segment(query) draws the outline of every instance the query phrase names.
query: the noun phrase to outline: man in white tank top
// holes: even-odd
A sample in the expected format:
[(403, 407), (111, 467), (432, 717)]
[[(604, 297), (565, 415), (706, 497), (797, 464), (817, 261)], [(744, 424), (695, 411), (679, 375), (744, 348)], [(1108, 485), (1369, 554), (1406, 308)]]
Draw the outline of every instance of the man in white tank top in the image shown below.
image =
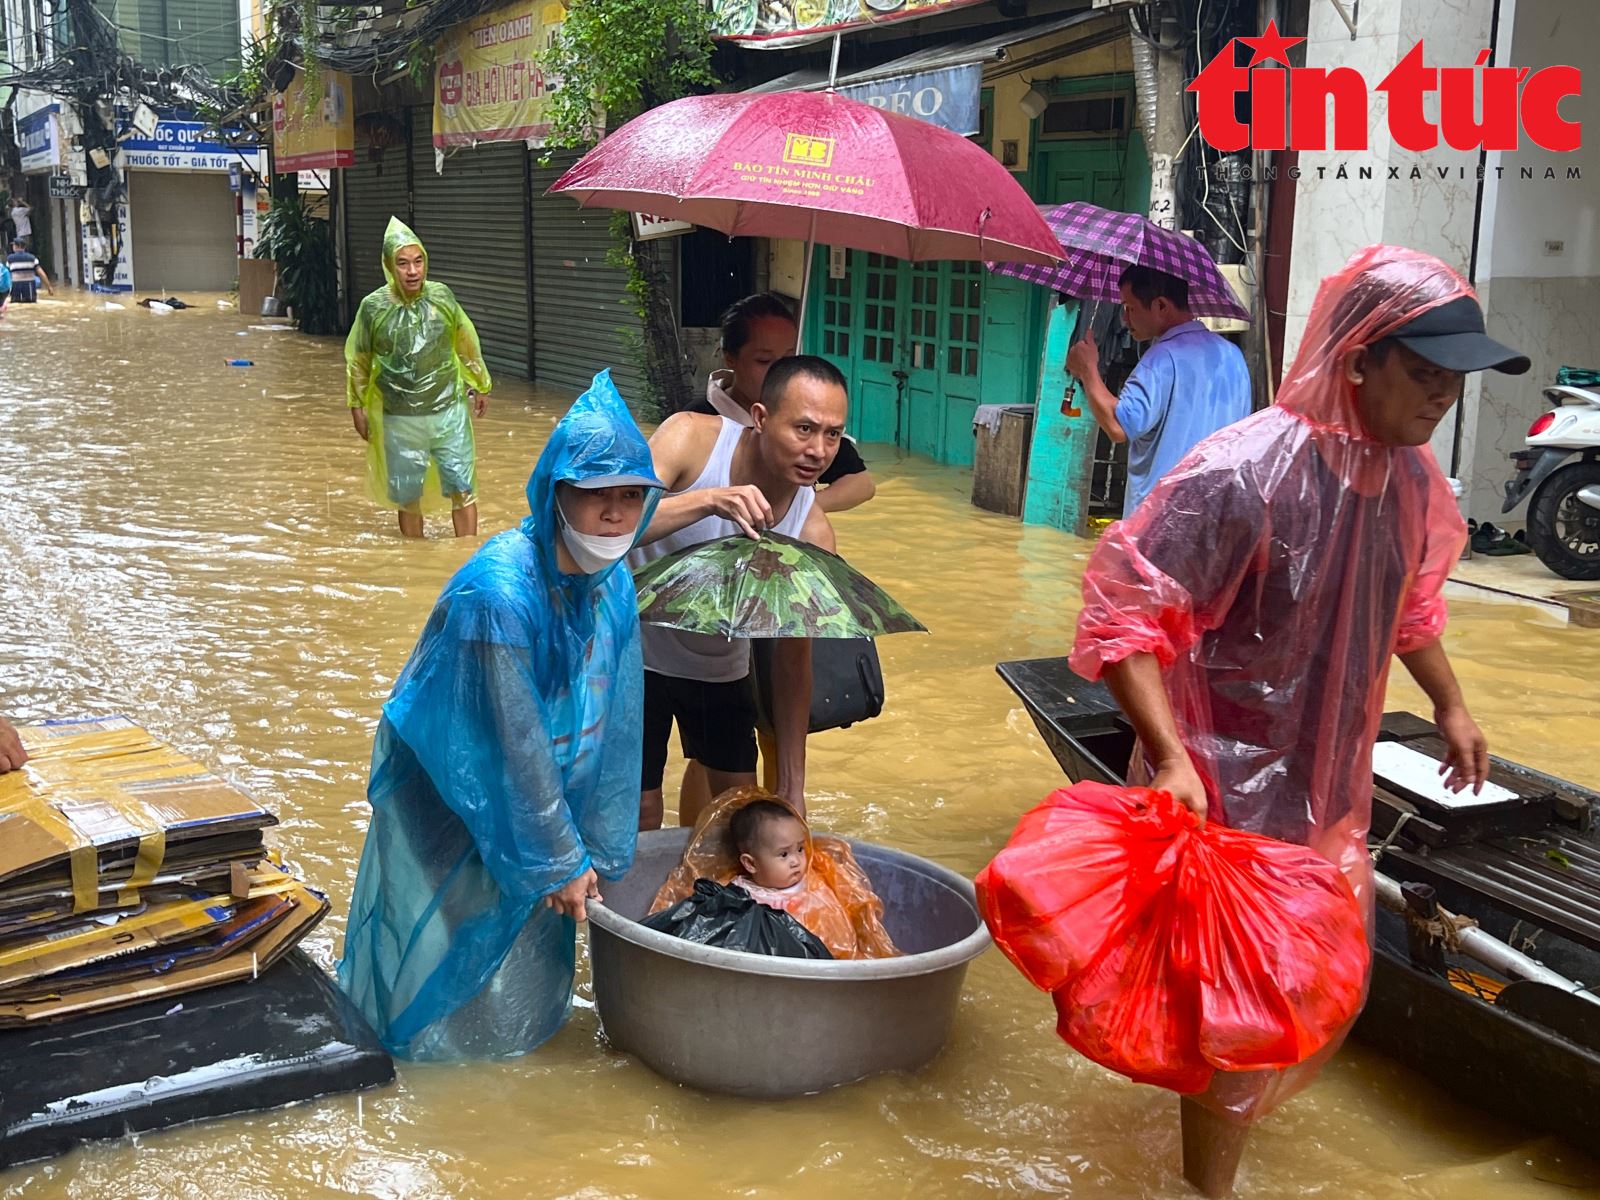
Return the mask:
[[(750, 429), (721, 415), (678, 413), (664, 421), (649, 442), (656, 470), (668, 490), (630, 563), (635, 567), (673, 551), (742, 532), (754, 538), (759, 529), (773, 529), (834, 552), (834, 533), (824, 511), (814, 503), (814, 485), (836, 456), (846, 423), (848, 400), (844, 376), (823, 358), (798, 356), (777, 361), (767, 373), (760, 400), (750, 409)], [(749, 641), (691, 634), (645, 625), (642, 631), (645, 677), (644, 763), (641, 784), (641, 829), (659, 828), (663, 814), (662, 783), (672, 724), (677, 722), (684, 753), (705, 766), (712, 794), (756, 782), (755, 705), (749, 681)], [(810, 641), (785, 639), (775, 644), (773, 701), (779, 793), (804, 812), (805, 748), (811, 701)], [(685, 799), (679, 823), (692, 826), (698, 814)]]

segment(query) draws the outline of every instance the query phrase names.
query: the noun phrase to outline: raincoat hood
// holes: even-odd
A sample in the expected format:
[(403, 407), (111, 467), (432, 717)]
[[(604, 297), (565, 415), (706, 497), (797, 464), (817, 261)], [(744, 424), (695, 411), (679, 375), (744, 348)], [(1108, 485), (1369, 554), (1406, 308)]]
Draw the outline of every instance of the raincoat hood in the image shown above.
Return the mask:
[[(428, 260), (428, 253), (418, 237), (408, 226), (397, 217), (391, 216), (384, 238), (382, 260), (386, 280), (393, 293), (404, 302), (415, 300), (426, 292)], [(401, 286), (397, 271), (396, 260), (398, 254), (403, 248), (415, 245), (422, 251), (424, 258), (424, 285), (415, 296), (408, 297)]]
[(1360, 419), (1355, 389), (1343, 373), (1342, 358), (1349, 349), (1374, 343), (1428, 310), (1463, 296), (1476, 297), (1464, 279), (1441, 260), (1419, 251), (1375, 244), (1355, 253), (1340, 271), (1326, 278), (1319, 287), (1295, 361), (1278, 394), (1278, 405), (1320, 428), (1375, 445)]
[[(535, 543), (539, 558), (552, 579), (558, 575), (556, 544), (560, 526), (557, 516), (557, 483), (594, 485), (597, 481), (610, 480), (647, 488), (646, 502), (632, 542), (636, 546), (665, 487), (655, 474), (649, 446), (606, 369), (594, 376), (590, 389), (580, 396), (554, 428), (525, 488), (530, 513), (521, 524), (522, 532)], [(614, 566), (587, 576), (561, 576), (563, 584), (602, 582), (615, 570)]]

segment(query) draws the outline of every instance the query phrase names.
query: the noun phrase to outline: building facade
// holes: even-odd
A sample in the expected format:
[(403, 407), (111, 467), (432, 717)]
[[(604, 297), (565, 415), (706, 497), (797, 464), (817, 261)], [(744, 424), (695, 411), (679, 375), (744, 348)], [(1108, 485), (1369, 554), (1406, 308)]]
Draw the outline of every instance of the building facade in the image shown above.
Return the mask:
[[(1544, 405), (1539, 390), (1561, 364), (1594, 366), (1600, 177), (1592, 145), (1575, 153), (1404, 150), (1387, 138), (1382, 91), (1370, 90), (1371, 144), (1359, 154), (1260, 148), (1221, 153), (1199, 137), (1187, 85), (1214, 54), (1273, 23), (1300, 41), (1290, 55), (1294, 66), (1353, 67), (1376, 84), (1419, 39), (1436, 65), (1469, 67), (1488, 46), (1496, 63), (1529, 68), (1584, 61), (1599, 45), (1600, 7), (1581, 0), (1364, 0), (1360, 8), (1302, 0), (1254, 0), (1218, 7), (1192, 32), (1177, 19), (1192, 8), (1105, 0), (913, 0), (896, 8), (829, 6), (827, 27), (767, 8), (727, 34), (717, 62), (731, 91), (838, 88), (844, 94), (954, 130), (984, 146), (1040, 206), (1079, 200), (1144, 214), (1203, 239), (1254, 320), (1217, 328), (1243, 345), (1261, 404), (1270, 402), (1292, 356), (1318, 283), (1359, 246), (1384, 240), (1435, 252), (1475, 282), (1494, 333), (1527, 349), (1537, 364), (1529, 379), (1474, 378), (1434, 445), (1442, 466), (1463, 483), (1471, 516), (1497, 516), (1506, 455)], [(1100, 340), (1111, 383), (1135, 364), (1140, 349), (1122, 333), (1114, 305), (1084, 305), (962, 262), (911, 263), (826, 245), (815, 249), (804, 348), (836, 361), (852, 386), (851, 432), (861, 441), (962, 466), (974, 461), (973, 416), (990, 404), (1033, 408), (1023, 518), (1082, 533), (1121, 510), (1123, 457), (1070, 402), (1063, 350), (1087, 325)], [(573, 393), (601, 366), (617, 367), (627, 395), (647, 402), (634, 351), (640, 333), (612, 252), (610, 218), (545, 193), (568, 159), (548, 156), (525, 123), (470, 137), (440, 135), (440, 105), (457, 103), (462, 75), (436, 76), (431, 96), (396, 84), (357, 88), (359, 159), (338, 181), (351, 301), (380, 282), (375, 251), (389, 214), (409, 218), (428, 242), (440, 276), (460, 285), (499, 367)], [(726, 237), (701, 229), (656, 243), (678, 316), (677, 343), (694, 392), (718, 362), (716, 316), (750, 290), (772, 289), (799, 301), (806, 266), (801, 244)], [(547, 45), (557, 7), (530, 0), (481, 17), (519, 16), (516, 28)], [(1567, 118), (1595, 126), (1594, 90), (1574, 100)]]
[[(22, 89), (18, 94), (13, 137), (19, 148), (20, 171), (11, 188), (33, 204), (37, 249), (57, 280), (111, 291), (188, 292), (230, 290), (237, 276), (237, 258), (254, 242), (256, 213), (254, 190), (265, 164), (260, 149), (227, 147), (207, 137), (202, 123), (181, 109), (165, 110), (135, 129), (135, 112), (119, 103), (110, 114), (119, 141), (107, 161), (114, 174), (115, 201), (108, 211), (85, 202), (92, 167), (80, 142), (84, 114), (67, 98)], [(120, 53), (152, 72), (199, 66), (214, 78), (238, 68), (242, 31), (239, 0), (141, 0), (135, 5), (100, 5), (99, 14), (115, 28)], [(67, 7), (34, 0), (6, 0), (7, 53), (22, 70), (40, 66), (74, 43)]]

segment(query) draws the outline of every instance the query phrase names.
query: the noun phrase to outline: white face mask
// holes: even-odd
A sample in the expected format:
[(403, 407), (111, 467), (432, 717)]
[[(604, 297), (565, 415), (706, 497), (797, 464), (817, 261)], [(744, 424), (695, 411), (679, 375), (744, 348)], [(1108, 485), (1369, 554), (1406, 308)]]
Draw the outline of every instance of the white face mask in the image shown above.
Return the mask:
[(597, 574), (620, 560), (631, 550), (634, 538), (626, 534), (613, 536), (585, 534), (575, 530), (558, 501), (557, 508), (561, 525), (561, 535), (568, 550), (580, 570), (586, 574)]

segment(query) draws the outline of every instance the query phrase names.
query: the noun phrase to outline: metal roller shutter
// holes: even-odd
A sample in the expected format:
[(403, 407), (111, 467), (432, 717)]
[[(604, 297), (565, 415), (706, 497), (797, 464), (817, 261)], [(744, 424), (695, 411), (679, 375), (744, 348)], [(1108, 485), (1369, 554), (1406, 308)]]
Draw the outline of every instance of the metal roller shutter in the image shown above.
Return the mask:
[(158, 293), (163, 297), (190, 291), (228, 291), (238, 275), (238, 256), (236, 202), (226, 174), (205, 172), (169, 172), (157, 170), (130, 170), (128, 186), (136, 289), (142, 292)]
[(370, 159), (367, 147), (358, 147), (354, 165), (342, 171), (342, 203), (346, 234), (345, 245), (349, 272), (352, 316), (362, 297), (386, 284), (381, 262), (383, 234), (392, 215), (409, 222), (411, 217), (407, 178), (407, 146), (390, 146), (383, 152), (381, 166)]
[(429, 277), (449, 285), (474, 323), (492, 372), (529, 377), (529, 323), (531, 283), (528, 270), (527, 153), (522, 142), (489, 143), (460, 150), (446, 158), (442, 174), (435, 171), (430, 108), (412, 109), (414, 228), (429, 252)]
[(534, 378), (538, 382), (573, 395), (586, 389), (595, 373), (609, 365), (621, 394), (636, 405), (647, 398), (633, 343), (641, 328), (626, 291), (627, 270), (607, 264), (611, 211), (581, 209), (570, 197), (546, 195), (548, 189), (575, 159), (574, 154), (556, 155), (549, 167), (532, 167), (532, 213), (535, 309), (534, 314)]

